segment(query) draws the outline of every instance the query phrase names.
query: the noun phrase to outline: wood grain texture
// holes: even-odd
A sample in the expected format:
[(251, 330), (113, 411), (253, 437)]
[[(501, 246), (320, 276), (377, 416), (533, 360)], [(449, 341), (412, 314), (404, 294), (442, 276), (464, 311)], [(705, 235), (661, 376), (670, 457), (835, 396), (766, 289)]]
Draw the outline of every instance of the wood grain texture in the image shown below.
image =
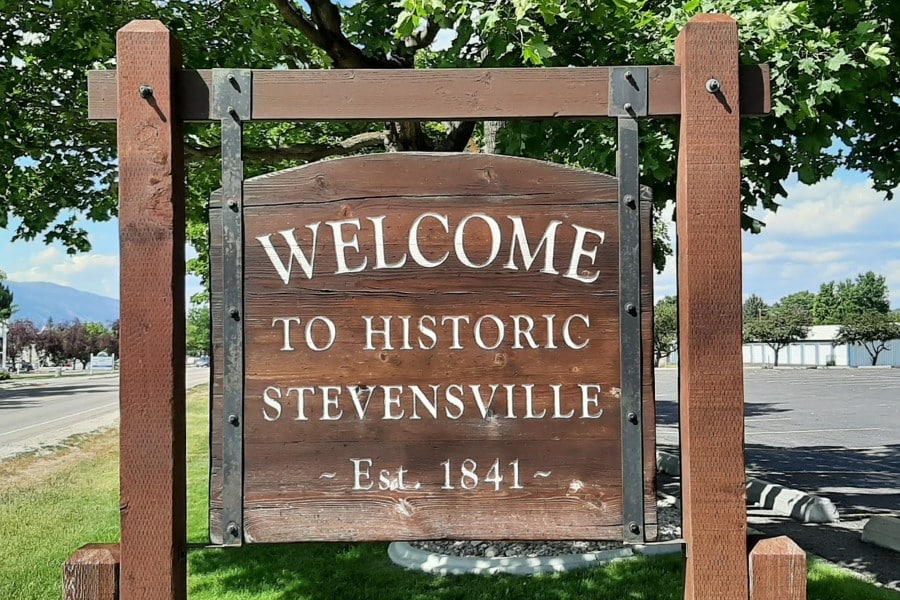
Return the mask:
[(119, 600), (119, 594), (120, 551), (118, 544), (89, 544), (80, 548), (67, 559), (63, 567), (63, 600)]
[[(617, 186), (614, 178), (525, 159), (482, 155), (392, 154), (320, 162), (245, 182), (245, 531), (250, 541), (284, 541), (306, 539), (425, 539), (436, 538), (578, 539), (621, 537), (621, 498), (617, 280)], [(474, 213), (496, 221), (502, 242), (488, 268), (468, 269), (455, 254), (434, 270), (416, 265), (409, 254), (408, 233), (416, 217), (429, 212), (445, 215), (451, 231)], [(558, 221), (555, 270), (565, 271), (575, 224), (607, 232), (595, 262), (584, 259), (579, 271), (584, 276), (595, 269), (603, 275), (591, 285), (539, 271), (545, 255), (538, 254), (530, 271), (501, 268), (510, 261), (511, 215), (521, 218), (533, 244), (553, 219)], [(397, 265), (406, 256), (404, 268), (339, 273), (330, 221), (357, 219), (362, 226), (382, 216), (384, 262)], [(451, 326), (433, 326), (438, 338), (435, 349), (419, 349), (415, 332), (407, 348), (398, 315), (408, 315), (412, 323), (426, 315), (493, 315), (507, 323), (507, 337), (493, 349), (478, 348), (470, 326), (462, 329), (459, 349), (453, 349)], [(299, 246), (310, 252), (312, 223), (319, 223), (312, 280), (294, 271), (288, 286), (277, 274), (258, 237), (294, 229)], [(564, 348), (560, 332), (535, 329), (531, 338), (538, 347), (513, 348), (514, 315), (590, 315), (590, 326), (573, 329), (576, 344), (589, 340), (588, 350)], [(291, 335), (293, 350), (284, 352), (284, 327), (272, 327), (273, 318), (296, 316), (304, 323), (314, 316), (328, 316), (338, 331), (328, 351), (308, 350), (302, 336)], [(477, 460), (481, 479), (496, 459), (508, 483), (446, 493), (442, 460), (452, 460), (454, 470), (466, 459)], [(403, 467), (421, 488), (353, 491), (353, 459), (372, 458), (372, 484), (381, 467)], [(645, 405), (648, 456), (654, 456), (651, 345), (652, 289), (644, 289)], [(433, 218), (420, 228), (421, 253), (433, 260), (453, 250), (453, 235)], [(375, 264), (378, 244), (373, 226), (352, 230), (359, 249), (346, 250), (347, 267)], [(362, 315), (392, 315), (391, 348), (364, 348), (366, 333)], [(210, 530), (215, 531), (221, 499), (221, 434), (214, 416)], [(492, 234), (481, 217), (466, 232), (468, 257), (479, 264), (490, 258)], [(601, 419), (551, 418), (582, 410), (579, 383), (599, 383)], [(300, 387), (314, 387), (301, 408), (295, 393), (283, 402), (284, 417), (277, 419), (263, 401), (266, 389)], [(652, 460), (646, 476), (647, 531), (651, 539), (657, 534)], [(491, 416), (482, 414), (470, 388), (500, 386)], [(443, 394), (449, 384), (459, 384), (466, 412), (451, 419), (446, 411), (458, 412)], [(220, 254), (218, 194), (211, 200), (212, 257)], [(213, 315), (221, 309), (221, 267), (212, 263)], [(360, 386), (376, 389), (362, 416), (350, 390)], [(413, 385), (434, 399), (437, 385), (437, 418), (411, 393)], [(385, 407), (386, 386), (403, 386), (399, 405)], [(322, 385), (337, 386), (338, 406), (324, 407)], [(522, 489), (509, 489), (512, 461), (517, 460)], [(311, 340), (319, 347), (329, 343), (326, 328), (314, 328)], [(214, 371), (213, 412), (220, 411), (220, 375)], [(481, 331), (491, 347), (500, 333), (493, 321)], [(503, 385), (516, 386), (512, 419)], [(219, 319), (214, 317), (214, 352), (221, 356)], [(531, 408), (524, 405), (522, 384), (533, 385)], [(273, 235), (273, 245), (286, 260), (287, 246)], [(652, 279), (648, 244), (643, 280)], [(646, 201), (644, 228), (649, 240), (650, 210)], [(550, 386), (560, 385), (560, 409)]]
[[(121, 254), (120, 486), (121, 538), (121, 594), (129, 600), (181, 599), (186, 596), (185, 486), (184, 277), (184, 190), (181, 128), (174, 112), (176, 91), (172, 87), (173, 75), (180, 65), (180, 48), (167, 29), (157, 21), (134, 21), (117, 32), (118, 94), (119, 217)], [(145, 100), (139, 93), (140, 85), (152, 86), (153, 94)]]
[(807, 569), (805, 552), (786, 535), (773, 538), (760, 540), (754, 545), (749, 554), (750, 600), (807, 600)]
[[(683, 533), (687, 548), (685, 599), (747, 599), (746, 517), (745, 506), (743, 374), (741, 351), (742, 315), (740, 170), (738, 48), (738, 26), (728, 15), (703, 15), (691, 19), (677, 38), (676, 62), (681, 68), (682, 112), (679, 143), (677, 197), (680, 413), (683, 499)], [(705, 85), (711, 77), (721, 82), (721, 93), (708, 94)]]
[[(447, 119), (584, 118), (606, 117), (608, 113), (608, 67), (582, 67), (578, 68), (390, 70), (253, 70), (253, 120), (324, 120)], [(215, 118), (211, 97), (212, 70), (182, 70), (176, 74), (179, 96), (178, 115), (185, 121), (209, 121)], [(653, 116), (672, 116), (680, 114), (680, 72), (678, 66), (649, 66), (648, 115)], [(769, 74), (766, 65), (741, 66), (741, 97), (744, 116), (764, 115), (770, 111)], [(88, 71), (88, 115), (91, 120), (116, 120), (116, 71)]]

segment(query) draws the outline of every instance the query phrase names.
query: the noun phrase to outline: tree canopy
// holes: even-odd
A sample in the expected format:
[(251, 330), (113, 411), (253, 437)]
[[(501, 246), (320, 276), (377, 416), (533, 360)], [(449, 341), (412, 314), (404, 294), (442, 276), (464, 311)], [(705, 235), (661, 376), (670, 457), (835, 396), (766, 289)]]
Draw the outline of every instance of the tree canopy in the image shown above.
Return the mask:
[(202, 356), (210, 354), (211, 346), (211, 321), (209, 305), (207, 304), (193, 305), (188, 312), (186, 324), (186, 350), (189, 355), (194, 356)]
[(767, 344), (775, 353), (774, 366), (779, 366), (779, 351), (790, 344), (807, 338), (811, 322), (811, 315), (800, 307), (775, 304), (762, 319), (748, 321), (744, 325), (744, 342), (761, 342)]
[[(894, 98), (900, 86), (900, 69), (896, 69), (897, 24), (892, 3), (874, 0), (785, 2), (770, 0), (559, 0), (400, 0), (390, 3), (363, 0), (346, 6), (324, 0), (292, 1), (136, 0), (112, 3), (89, 0), (50, 3), (15, 0), (3, 4), (5, 17), (0, 22), (0, 91), (6, 100), (0, 110), (0, 157), (6, 178), (0, 189), (0, 228), (14, 222), (14, 238), (60, 240), (72, 253), (90, 248), (82, 220), (109, 220), (117, 211), (114, 126), (86, 120), (86, 70), (114, 67), (115, 31), (133, 18), (159, 18), (182, 40), (185, 68), (238, 67), (263, 68), (368, 68), (562, 66), (672, 63), (675, 35), (690, 16), (699, 12), (728, 12), (740, 23), (741, 62), (771, 64), (773, 114), (765, 119), (742, 119), (743, 207), (775, 210), (785, 193), (784, 182), (793, 171), (808, 185), (829, 176), (840, 166), (865, 171), (888, 199), (900, 179), (900, 115)], [(257, 123), (245, 128), (246, 176), (347, 153), (390, 150), (460, 150), (485, 135), (476, 123)], [(615, 172), (614, 125), (608, 121), (532, 122), (508, 122), (491, 143), (499, 152), (545, 159), (604, 172)], [(191, 123), (186, 129), (189, 239), (201, 255), (192, 268), (205, 277), (206, 231), (205, 203), (219, 180), (218, 127)], [(660, 119), (642, 125), (642, 183), (651, 186), (658, 208), (673, 200), (677, 121)], [(744, 226), (758, 231), (763, 224), (745, 215)]]
[(5, 273), (0, 270), (0, 323), (5, 323), (9, 321), (15, 309), (13, 304), (14, 296), (7, 286), (2, 283), (5, 278)]
[(889, 348), (888, 344), (891, 340), (900, 339), (900, 325), (893, 315), (874, 312), (871, 311), (854, 315), (845, 323), (841, 325), (836, 340), (839, 344), (859, 344), (866, 350), (871, 359), (871, 365), (876, 365), (881, 352)]
[(677, 296), (667, 296), (656, 303), (654, 313), (654, 340), (653, 344), (654, 356), (654, 363), (658, 364), (659, 360), (670, 355), (677, 350), (678, 344)]
[(842, 324), (856, 317), (867, 313), (886, 314), (890, 312), (889, 292), (885, 277), (871, 271), (859, 274), (856, 278), (838, 282), (832, 281), (821, 285), (820, 290), (814, 297), (812, 303), (812, 312), (815, 325)]

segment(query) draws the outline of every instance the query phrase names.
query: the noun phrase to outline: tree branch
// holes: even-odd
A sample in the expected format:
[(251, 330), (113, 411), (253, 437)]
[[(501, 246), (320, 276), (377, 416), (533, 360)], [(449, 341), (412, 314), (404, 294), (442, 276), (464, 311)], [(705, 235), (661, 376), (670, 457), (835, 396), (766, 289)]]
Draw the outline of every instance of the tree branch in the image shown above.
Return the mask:
[(429, 47), (433, 43), (440, 28), (435, 22), (429, 21), (424, 31), (417, 36), (411, 36), (405, 40), (406, 45), (408, 50), (414, 53), (419, 50)]
[(465, 150), (474, 130), (476, 125), (476, 121), (455, 121), (450, 123), (450, 130), (447, 137), (440, 143), (438, 149), (441, 151), (460, 152)]
[(332, 60), (336, 68), (382, 68), (397, 67), (394, 63), (367, 56), (346, 38), (341, 30), (342, 23), (339, 8), (328, 0), (308, 0), (311, 11), (309, 16), (289, 0), (273, 0), (287, 24), (299, 30), (314, 44), (325, 52)]
[[(346, 139), (336, 144), (299, 144), (281, 148), (244, 148), (243, 153), (247, 160), (264, 160), (268, 162), (283, 160), (295, 160), (309, 162), (317, 161), (329, 157), (350, 155), (369, 148), (383, 148), (386, 131), (365, 132)], [(220, 146), (198, 146), (186, 144), (184, 149), (185, 159), (200, 159), (220, 156)]]
[(322, 48), (323, 39), (316, 27), (307, 17), (302, 10), (294, 7), (290, 0), (273, 0), (276, 6), (287, 24), (299, 30), (311, 41), (318, 46)]

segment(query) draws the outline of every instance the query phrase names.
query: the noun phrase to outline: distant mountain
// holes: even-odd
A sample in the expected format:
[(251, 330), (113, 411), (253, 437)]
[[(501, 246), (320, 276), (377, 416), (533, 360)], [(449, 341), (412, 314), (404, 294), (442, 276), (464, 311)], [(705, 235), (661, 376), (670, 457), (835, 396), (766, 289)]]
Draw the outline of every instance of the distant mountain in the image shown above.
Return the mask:
[(78, 319), (83, 322), (97, 322), (108, 324), (119, 318), (119, 300), (82, 291), (53, 283), (4, 281), (3, 283), (10, 289), (14, 296), (13, 303), (18, 309), (12, 316), (13, 321), (29, 319), (40, 329), (50, 319), (57, 323)]

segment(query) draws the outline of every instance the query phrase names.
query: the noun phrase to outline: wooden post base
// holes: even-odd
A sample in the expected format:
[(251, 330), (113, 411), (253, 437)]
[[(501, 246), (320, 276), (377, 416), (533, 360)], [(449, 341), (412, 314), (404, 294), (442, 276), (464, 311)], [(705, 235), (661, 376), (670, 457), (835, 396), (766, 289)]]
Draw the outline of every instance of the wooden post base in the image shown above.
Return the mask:
[(803, 550), (787, 536), (759, 540), (749, 552), (750, 600), (806, 600), (807, 575), (806, 556)]
[(68, 558), (63, 567), (63, 600), (119, 600), (119, 577), (120, 555), (118, 544), (88, 544), (79, 549)]

